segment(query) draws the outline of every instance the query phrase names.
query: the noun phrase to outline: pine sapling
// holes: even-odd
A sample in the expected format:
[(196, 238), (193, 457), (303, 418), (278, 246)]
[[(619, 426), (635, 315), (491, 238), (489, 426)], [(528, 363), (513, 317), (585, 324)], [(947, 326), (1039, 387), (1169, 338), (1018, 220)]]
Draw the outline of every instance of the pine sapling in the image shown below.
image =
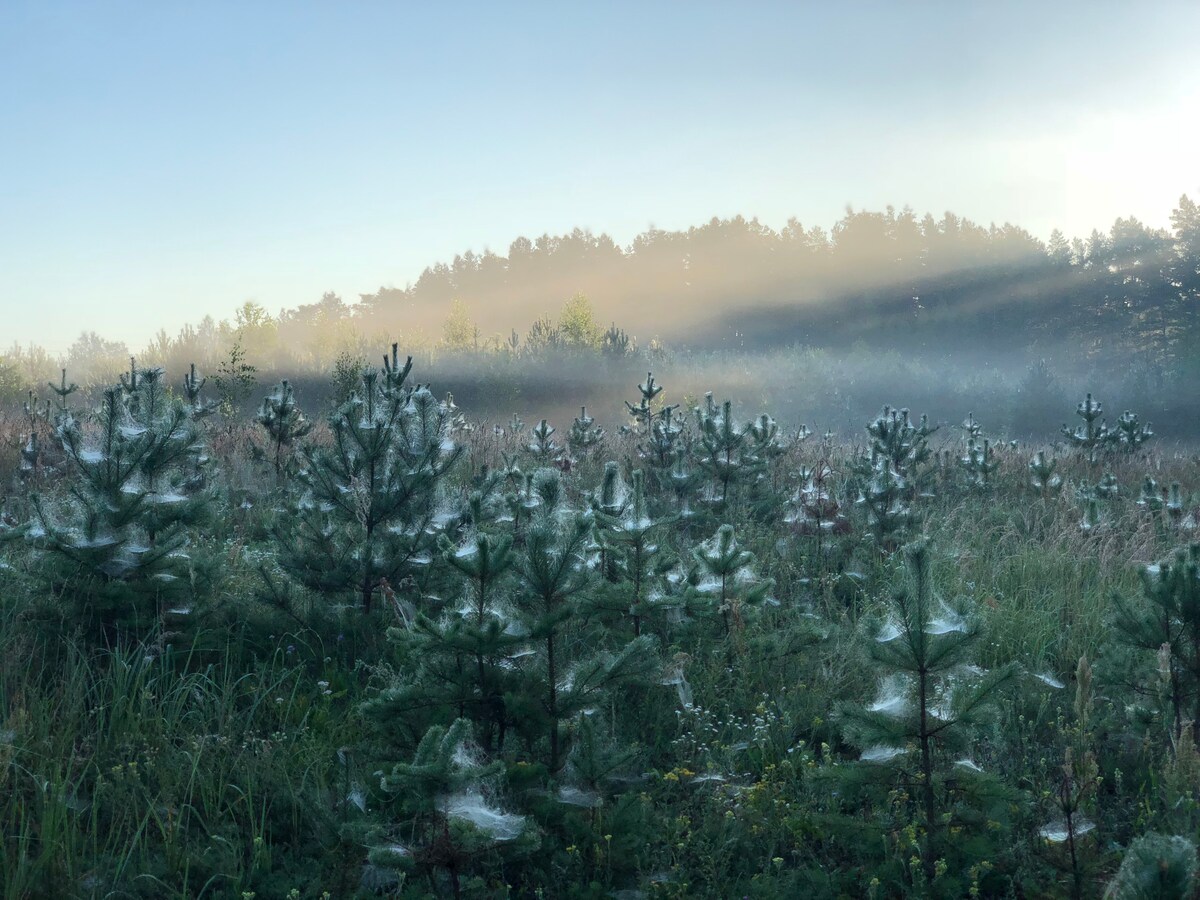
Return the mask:
[(614, 598), (614, 606), (630, 619), (635, 637), (642, 634), (643, 620), (655, 607), (650, 601), (654, 582), (662, 567), (657, 563), (661, 552), (657, 537), (661, 529), (674, 521), (674, 517), (655, 519), (651, 514), (645, 487), (645, 476), (643, 470), (634, 470), (628, 500), (618, 508), (597, 509), (596, 518), (606, 561), (613, 571), (612, 586), (607, 593)]
[(607, 359), (618, 360), (627, 356), (633, 349), (629, 335), (621, 328), (612, 323), (601, 339), (601, 352)]
[(60, 384), (56, 385), (52, 382), (47, 382), (48, 386), (58, 399), (57, 416), (65, 416), (69, 414), (70, 410), (67, 402), (67, 398), (78, 390), (79, 386), (75, 382), (68, 383), (67, 378), (67, 371), (64, 367), (61, 371), (61, 379)]
[(1030, 462), (1028, 468), (1030, 472), (1030, 483), (1043, 499), (1048, 499), (1051, 495), (1056, 494), (1062, 489), (1063, 484), (1062, 477), (1056, 474), (1057, 460), (1047, 454), (1045, 450), (1038, 450)]
[(1197, 884), (1197, 846), (1191, 837), (1179, 835), (1172, 836), (1152, 833), (1141, 836), (1132, 842), (1115, 877), (1105, 892), (1105, 900), (1139, 900), (1143, 898), (1188, 898), (1195, 895)]
[(867, 427), (871, 442), (872, 459), (883, 458), (905, 480), (915, 496), (924, 474), (924, 467), (931, 457), (929, 439), (937, 430), (937, 426), (930, 426), (924, 414), (916, 425), (911, 420), (909, 410), (904, 408), (898, 410), (885, 405), (882, 411)]
[(469, 434), (475, 430), (475, 426), (467, 420), (466, 416), (456, 403), (452, 393), (447, 392), (443, 403), (448, 415), (448, 433), (453, 434), (459, 433)]
[(295, 442), (312, 431), (313, 423), (309, 422), (296, 404), (293, 390), (288, 380), (284, 378), (264, 400), (255, 418), (268, 434), (272, 446), (271, 456), (277, 479), (285, 470), (288, 462), (283, 453), (291, 450)]
[(663, 406), (653, 417), (649, 435), (639, 446), (640, 455), (658, 469), (663, 471), (672, 465), (676, 447), (684, 430), (684, 423), (674, 415), (679, 408), (678, 405)]
[(1128, 644), (1148, 654), (1155, 654), (1166, 685), (1172, 735), (1177, 738), (1184, 727), (1192, 727), (1194, 739), (1200, 736), (1200, 544), (1195, 544), (1186, 550), (1179, 550), (1170, 558), (1141, 570), (1143, 597), (1140, 603), (1119, 596), (1115, 600), (1115, 633)]
[(999, 468), (1000, 462), (995, 456), (989, 440), (985, 439), (981, 441), (973, 437), (968, 439), (965, 451), (958, 461), (959, 467), (963, 470), (969, 486), (982, 490), (987, 490), (990, 485), (990, 476)]
[(636, 405), (625, 400), (625, 404), (634, 422), (634, 429), (642, 434), (648, 434), (651, 430), (654, 414), (652, 408), (652, 403), (664, 389), (656, 383), (652, 373), (648, 372), (646, 381), (638, 385), (640, 396)]
[(218, 404), (214, 401), (204, 400), (203, 389), (207, 382), (207, 378), (198, 375), (195, 364), (191, 362), (189, 370), (183, 377), (184, 397), (189, 416), (194, 421), (198, 421), (211, 415), (217, 410)]
[(44, 451), (41, 434), (49, 427), (50, 415), (50, 404), (40, 407), (31, 389), (23, 406), (23, 412), (28, 431), (21, 436), (20, 463), (21, 477), (37, 482), (42, 474)]
[(987, 722), (998, 688), (1015, 674), (1011, 666), (984, 672), (972, 664), (972, 652), (981, 637), (980, 626), (968, 610), (953, 607), (935, 596), (929, 546), (921, 541), (905, 548), (906, 582), (890, 598), (887, 617), (869, 643), (870, 654), (881, 670), (880, 694), (870, 705), (844, 704), (840, 712), (849, 736), (862, 750), (862, 765), (899, 773), (916, 798), (921, 829), (920, 864), (927, 885), (937, 877), (939, 860), (947, 850), (950, 829), (967, 824), (956, 809), (969, 795), (961, 790), (972, 782), (981, 783), (987, 779), (968, 755), (972, 728)]
[(897, 549), (916, 518), (907, 498), (911, 495), (909, 480), (898, 471), (890, 460), (881, 455), (876, 457), (870, 477), (862, 487), (857, 504), (867, 511), (867, 524), (873, 535), (876, 545), (883, 553), (890, 554)]
[(401, 616), (404, 626), (388, 632), (406, 671), (381, 694), (377, 706), (387, 706), (397, 716), (404, 717), (429, 708), (444, 708), (475, 724), (485, 752), (503, 747), (508, 718), (505, 705), (506, 673), (512, 658), (528, 640), (524, 628), (519, 628), (505, 606), (509, 593), (507, 576), (515, 562), (510, 538), (477, 532), (456, 545), (442, 535), (440, 559), (457, 574), (464, 593), (458, 602), (451, 602), (441, 616), (430, 616), (420, 609)]
[[(460, 718), (448, 728), (436, 724), (421, 739), (411, 762), (396, 762), (381, 779), (381, 790), (395, 797), (400, 820), (369, 853), (371, 864), (385, 868), (415, 871), (426, 879), (429, 891), (435, 895), (444, 889), (437, 876), (448, 878), (451, 895), (457, 899), (463, 896), (462, 878), (479, 868), (480, 857), (507, 846), (521, 851), (521, 840), (527, 829), (524, 817), (503, 812), (486, 796), (485, 785), (500, 774), (501, 764), (477, 762), (470, 749), (470, 723)], [(377, 712), (369, 702), (364, 709), (369, 716)]]
[(769, 601), (768, 596), (774, 584), (770, 579), (761, 579), (753, 572), (754, 554), (741, 548), (736, 539), (733, 525), (721, 525), (714, 537), (693, 550), (693, 556), (702, 577), (697, 589), (700, 594), (708, 598), (716, 612), (721, 614), (724, 634), (741, 633), (745, 624), (745, 610)]
[(328, 595), (350, 590), (356, 591), (362, 611), (369, 615), (382, 578), (394, 585), (430, 563), (439, 531), (451, 520), (441, 515), (439, 487), (463, 451), (448, 435), (449, 413), (425, 386), (409, 387), (404, 383), (412, 362), (400, 367), (394, 359), (385, 359), (384, 370), (362, 372), (360, 391), (329, 420), (332, 441), (329, 446), (303, 448), (305, 466), (298, 476), (305, 490), (290, 534), (280, 534), (284, 547), (280, 561), (308, 585)]
[(676, 513), (680, 520), (685, 522), (692, 518), (694, 514), (691, 505), (692, 500), (695, 495), (701, 477), (700, 473), (693, 470), (688, 463), (688, 455), (684, 447), (680, 446), (674, 449), (669, 484), (671, 492), (674, 496)]
[(531, 454), (537, 465), (546, 466), (552, 465), (561, 457), (562, 447), (553, 439), (556, 429), (550, 425), (546, 419), (541, 419), (538, 424), (530, 432), (531, 440), (526, 446), (527, 452)]
[(821, 458), (813, 465), (800, 467), (798, 471), (799, 485), (791, 498), (789, 508), (784, 520), (798, 535), (812, 539), (815, 550), (813, 557), (819, 570), (823, 573), (828, 570), (831, 555), (837, 536), (848, 534), (850, 526), (843, 512), (836, 492), (834, 475), (826, 455), (822, 454)]
[(651, 641), (646, 637), (618, 643), (616, 649), (587, 656), (581, 652), (588, 642), (564, 640), (567, 633), (575, 633), (584, 625), (580, 613), (593, 578), (585, 562), (595, 516), (589, 511), (574, 511), (564, 503), (559, 472), (540, 469), (534, 484), (541, 501), (529, 524), (516, 566), (520, 587), (514, 598), (531, 640), (543, 646), (536, 669), (529, 672), (528, 687), (512, 700), (525, 731), (548, 733), (548, 763), (551, 773), (558, 773), (563, 763), (563, 723), (598, 702), (613, 686), (644, 678), (654, 664)]
[(1141, 424), (1137, 415), (1126, 409), (1118, 419), (1115, 434), (1115, 443), (1127, 452), (1134, 452), (1155, 435), (1148, 424)]
[[(549, 734), (549, 764), (552, 772), (556, 772), (561, 764), (560, 733), (561, 712), (559, 698), (563, 664), (560, 654), (559, 637), (562, 626), (573, 615), (573, 600), (588, 584), (587, 571), (583, 564), (585, 550), (591, 537), (593, 518), (589, 513), (577, 513), (550, 507), (539, 511), (527, 530), (524, 547), (518, 563), (531, 639), (542, 641), (545, 651), (542, 711)], [(542, 470), (540, 477), (547, 481), (558, 480), (553, 470)]]
[(78, 621), (105, 641), (146, 636), (159, 621), (159, 613), (168, 607), (184, 609), (193, 587), (184, 525), (196, 523), (207, 508), (205, 497), (184, 493), (198, 446), (182, 403), (168, 398), (161, 389), (161, 370), (135, 370), (137, 398), (123, 386), (107, 388), (93, 417), (98, 434), (91, 440), (70, 412), (61, 413), (57, 431), (67, 461), (70, 502), (53, 506), (37, 494), (32, 498), (38, 524), (27, 533), (41, 553), (44, 575), (56, 584), (68, 587)]
[(750, 481), (759, 473), (760, 459), (753, 454), (749, 426), (741, 425), (734, 419), (731, 401), (727, 400), (718, 407), (710, 394), (706, 395), (704, 407), (695, 409), (703, 455), (699, 458), (699, 467), (709, 475), (711, 485), (705, 498), (719, 509), (724, 509), (728, 503), (732, 487), (737, 484)]
[(1070, 444), (1085, 453), (1089, 462), (1094, 463), (1100, 450), (1112, 444), (1116, 437), (1101, 418), (1104, 407), (1088, 393), (1085, 399), (1078, 405), (1076, 413), (1083, 421), (1072, 431), (1065, 423), (1060, 430)]
[(579, 459), (585, 456), (601, 443), (605, 435), (605, 430), (595, 425), (595, 419), (587, 414), (586, 407), (581, 407), (581, 414), (574, 419), (568, 437), (568, 446), (573, 457)]
[(969, 442), (973, 440), (978, 441), (981, 437), (982, 429), (982, 425), (974, 419), (973, 412), (969, 412), (967, 417), (960, 427), (963, 429), (965, 441)]
[(1092, 671), (1086, 656), (1080, 658), (1076, 671), (1076, 693), (1074, 705), (1074, 721), (1064, 729), (1065, 744), (1063, 762), (1056, 775), (1050, 796), (1054, 809), (1054, 818), (1039, 830), (1039, 835), (1052, 847), (1058, 846), (1064, 850), (1060, 858), (1054, 858), (1055, 864), (1071, 874), (1071, 896), (1077, 900), (1085, 896), (1085, 885), (1088, 869), (1083, 837), (1095, 829), (1095, 823), (1084, 814), (1093, 804), (1100, 782), (1099, 768), (1092, 747), (1090, 720), (1093, 705), (1092, 690)]

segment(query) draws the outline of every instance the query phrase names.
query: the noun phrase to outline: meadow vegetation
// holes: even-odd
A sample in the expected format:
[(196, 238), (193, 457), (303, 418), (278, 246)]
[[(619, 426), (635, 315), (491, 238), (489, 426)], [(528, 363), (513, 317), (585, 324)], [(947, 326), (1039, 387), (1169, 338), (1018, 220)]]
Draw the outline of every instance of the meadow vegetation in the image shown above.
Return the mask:
[[(1072, 424), (1038, 440), (1012, 439), (1015, 405), (968, 409), (882, 407), (852, 430), (779, 424), (768, 409), (680, 389), (652, 373), (642, 380), (625, 348), (602, 363), (624, 380), (623, 415), (481, 422), (392, 347), (380, 365), (340, 364), (325, 408), (302, 409), (289, 382), (264, 391), (235, 360), (220, 375), (137, 366), (85, 399), (65, 375), (4, 420), (0, 461), (0, 823), (4, 897), (733, 897), (1192, 896), (1200, 815), (1200, 551), (1196, 545), (1200, 456), (1155, 434), (1140, 410), (1103, 408), (1100, 394), (1055, 411)], [(238, 411), (246, 399), (262, 401), (254, 418)]]

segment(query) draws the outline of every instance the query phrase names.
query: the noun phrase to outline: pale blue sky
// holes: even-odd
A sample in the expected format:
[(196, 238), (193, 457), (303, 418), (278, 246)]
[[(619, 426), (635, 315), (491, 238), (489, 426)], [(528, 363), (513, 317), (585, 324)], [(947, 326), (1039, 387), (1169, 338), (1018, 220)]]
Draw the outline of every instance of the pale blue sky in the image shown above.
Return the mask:
[(625, 242), (645, 227), (680, 228), (740, 212), (778, 228), (792, 214), (808, 225), (831, 226), (846, 206), (912, 205), (918, 212), (951, 210), (982, 222), (1014, 221), (1044, 238), (1055, 225), (1080, 235), (1126, 214), (1163, 226), (1180, 193), (1200, 194), (1200, 4), (1124, 3), (564, 3), (528, 4), (19, 2), (0, 0), (0, 349), (18, 339), (61, 350), (86, 328), (139, 345), (161, 326), (171, 331), (208, 313), (227, 318), (247, 298), (276, 311), (336, 291), (347, 297), (416, 279), (423, 267), (467, 249), (504, 251), (513, 238), (588, 226)]

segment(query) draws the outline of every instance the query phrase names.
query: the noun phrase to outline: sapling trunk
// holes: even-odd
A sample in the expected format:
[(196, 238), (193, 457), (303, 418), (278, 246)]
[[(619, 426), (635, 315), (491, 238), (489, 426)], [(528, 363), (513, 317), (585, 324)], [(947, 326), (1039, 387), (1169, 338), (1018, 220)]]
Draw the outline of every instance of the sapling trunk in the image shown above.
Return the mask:
[(549, 688), (548, 693), (548, 711), (550, 719), (550, 772), (557, 772), (559, 768), (559, 732), (558, 717), (557, 672), (555, 652), (556, 648), (555, 635), (553, 629), (547, 637), (547, 660)]

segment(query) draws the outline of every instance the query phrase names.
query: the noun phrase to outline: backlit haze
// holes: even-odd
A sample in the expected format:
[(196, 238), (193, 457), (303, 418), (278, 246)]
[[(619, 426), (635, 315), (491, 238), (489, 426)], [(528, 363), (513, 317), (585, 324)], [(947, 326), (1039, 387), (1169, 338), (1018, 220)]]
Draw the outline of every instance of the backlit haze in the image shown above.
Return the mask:
[(626, 243), (646, 228), (680, 229), (739, 213), (780, 229), (790, 217), (828, 229), (846, 209), (910, 205), (918, 214), (951, 211), (985, 224), (1011, 222), (1046, 240), (1054, 227), (1081, 238), (1128, 215), (1163, 228), (1180, 193), (1200, 189), (1200, 66), (1195, 51), (1200, 5), (1104, 3), (576, 4), (25, 3), (8, 0), (0, 11), (0, 344), (35, 342), (60, 353), (85, 329), (139, 347), (161, 327), (171, 332), (206, 315), (227, 319), (247, 299), (275, 313), (335, 292), (346, 298), (414, 281), (424, 268), (468, 250), (504, 253), (513, 239), (587, 228)]

